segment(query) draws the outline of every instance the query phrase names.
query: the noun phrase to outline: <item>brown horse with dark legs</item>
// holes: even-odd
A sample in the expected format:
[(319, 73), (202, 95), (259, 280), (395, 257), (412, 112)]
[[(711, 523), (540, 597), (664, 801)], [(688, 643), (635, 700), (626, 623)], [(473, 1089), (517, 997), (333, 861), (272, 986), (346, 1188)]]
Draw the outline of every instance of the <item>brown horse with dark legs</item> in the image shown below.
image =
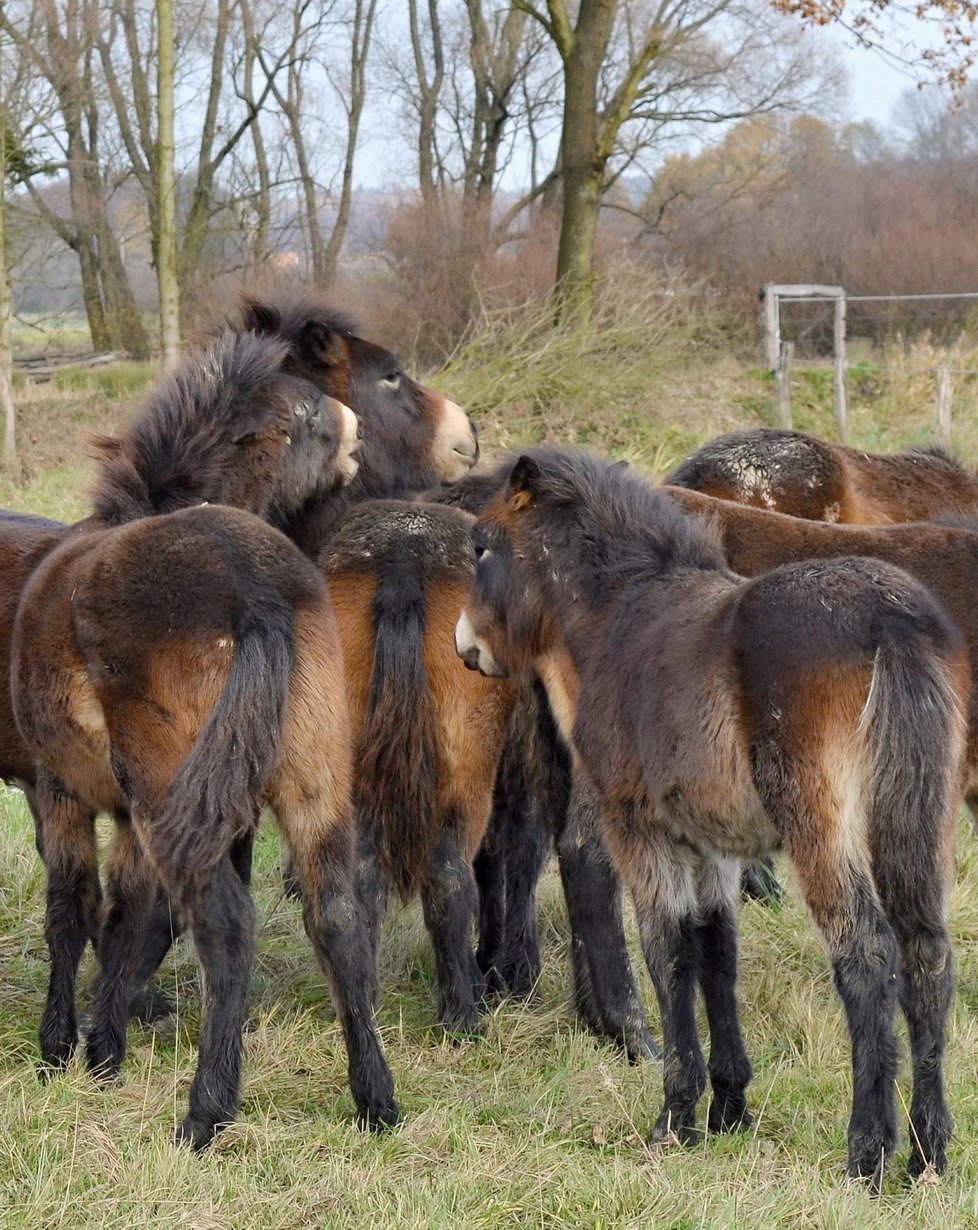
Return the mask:
[(440, 483), (452, 482), (468, 472), (480, 456), (476, 428), (470, 416), (456, 404), (410, 377), (396, 355), (363, 338), (356, 323), (312, 288), (294, 285), (256, 295), (246, 295), (227, 321), (234, 330), (252, 330), (282, 339), (290, 347), (285, 368), (315, 383), (321, 390), (350, 406), (359, 419), (364, 440), (358, 475), (341, 496), (323, 500), (315, 515), (304, 515), (302, 524), (284, 528), (314, 558), (349, 505), (374, 498), (404, 498)]
[[(356, 479), (342, 490), (316, 495), (302, 510), (272, 510), (271, 521), (315, 555), (322, 549), (330, 527), (355, 500), (403, 495), (456, 479), (478, 459), (477, 433), (473, 422), (457, 405), (407, 376), (396, 356), (359, 336), (349, 317), (333, 308), (313, 290), (296, 287), (261, 298), (247, 297), (227, 325), (240, 334), (256, 332), (267, 338), (268, 354), (277, 345), (283, 370), (308, 379), (327, 395), (356, 408), (362, 438)], [(0, 572), (5, 582), (0, 597), (0, 660), (4, 676), (0, 681), (0, 778), (24, 787), (30, 800), (33, 783), (32, 764), (13, 720), (6, 674), (13, 620), (19, 596), (33, 567), (70, 531), (68, 526), (23, 514), (0, 512)], [(169, 498), (177, 499), (177, 485), (173, 484)], [(191, 490), (183, 503), (195, 502)], [(168, 395), (165, 385), (160, 397), (164, 403)], [(205, 349), (222, 331), (216, 330)]]
[[(147, 413), (121, 440), (104, 442), (93, 520), (37, 565), (21, 598), (12, 639), (12, 695), (19, 728), (38, 766), (37, 797), (48, 876), (47, 936), (52, 958), (51, 986), (41, 1029), (42, 1056), (49, 1065), (64, 1065), (75, 1047), (74, 981), (97, 898), (98, 871), (91, 815), (105, 809), (117, 820), (99, 948), (102, 971), (87, 1047), (88, 1066), (102, 1077), (115, 1076), (124, 1057), (126, 996), (144, 952), (161, 883), (192, 935), (202, 974), (204, 1011), (199, 1063), (180, 1137), (200, 1148), (236, 1113), (240, 1080), (241, 1040), (254, 940), (251, 902), (238, 866), (265, 800), (274, 807), (303, 880), (306, 928), (330, 980), (348, 1045), (352, 1091), (362, 1120), (377, 1125), (397, 1119), (392, 1084), (372, 1021), (375, 968), (363, 913), (355, 894), (355, 849), (350, 794), (350, 745), (339, 642), (328, 596), (316, 570), (285, 537), (252, 514), (288, 520), (356, 475), (356, 421), (349, 409), (280, 368), (284, 346), (273, 339), (228, 335), (162, 385)], [(251, 511), (218, 506), (233, 499)]]
[[(35, 759), (15, 723), (9, 679), (10, 650), (18, 601), (32, 571), (51, 550), (70, 537), (137, 517), (155, 515), (210, 499), (239, 504), (271, 519), (289, 520), (302, 516), (304, 506), (318, 506), (323, 494), (318, 474), (313, 485), (300, 468), (321, 465), (321, 450), (297, 447), (292, 464), (297, 478), (282, 484), (275, 500), (265, 505), (274, 476), (256, 473), (255, 437), (275, 422), (310, 417), (305, 428), (319, 424), (327, 439), (332, 439), (334, 413), (317, 388), (281, 370), (288, 351), (283, 342), (251, 333), (236, 337), (226, 332), (156, 388), (136, 422), (118, 439), (101, 438), (95, 443), (103, 474), (113, 476), (97, 494), (94, 515), (73, 527), (25, 515), (5, 513), (0, 517), (0, 564), (5, 580), (0, 602), (0, 642), (4, 664), (0, 686), (0, 777), (23, 788), (33, 815), (38, 849), (43, 856)], [(69, 796), (59, 796), (59, 810), (81, 829), (94, 823), (94, 814)], [(100, 894), (97, 875), (86, 889), (85, 917), (94, 943)], [(164, 1000), (136, 989), (136, 1014), (152, 1018), (168, 1007)], [(170, 911), (162, 905), (157, 926), (170, 935)], [(307, 487), (310, 491), (298, 502), (294, 492)], [(347, 435), (356, 425), (348, 411)]]
[(944, 512), (968, 512), (978, 506), (978, 479), (939, 448), (917, 449), (891, 454), (873, 454), (838, 445), (798, 432), (769, 427), (736, 431), (711, 440), (682, 462), (665, 480), (668, 485), (691, 488), (715, 497), (811, 520), (876, 525), (926, 519)]
[[(896, 1140), (894, 1015), (897, 993), (908, 1020), (913, 1061), (910, 1173), (944, 1168), (951, 1123), (941, 1084), (945, 1024), (952, 991), (952, 958), (946, 923), (954, 807), (959, 795), (969, 671), (962, 639), (929, 593), (900, 570), (881, 562), (849, 558), (781, 568), (750, 582), (729, 573), (717, 538), (707, 526), (623, 471), (583, 456), (540, 448), (519, 460), (506, 486), (478, 520), (473, 534), (478, 562), (473, 592), (456, 629), (456, 646), (468, 665), (490, 675), (539, 671), (559, 725), (599, 792), (608, 845), (635, 904), (646, 960), (659, 998), (665, 1041), (665, 1102), (652, 1136), (695, 1140), (695, 1108), (709, 1076), (714, 1091), (708, 1127), (721, 1132), (748, 1122), (745, 1091), (751, 1072), (737, 1021), (735, 899), (740, 858), (781, 845), (795, 864), (805, 899), (828, 944), (852, 1040), (853, 1108), (849, 1128), (849, 1173), (878, 1183)], [(703, 989), (712, 1044), (708, 1070), (695, 1032), (695, 984)]]
[(454, 652), (452, 633), (474, 576), (468, 536), (472, 518), (453, 508), (397, 501), (373, 501), (351, 510), (337, 527), (319, 561), (332, 595), (344, 651), (349, 705), (354, 735), (354, 798), (361, 834), (361, 893), (371, 915), (375, 944), (391, 891), (406, 902), (419, 895), (434, 951), (440, 994), (440, 1020), (447, 1031), (477, 1032), (484, 983), (473, 953), (473, 931), (478, 903), (471, 865), (489, 820), (496, 770), (514, 700), (512, 686), (468, 673)]
[[(973, 597), (978, 591), (978, 518), (948, 518), (947, 524), (917, 523), (879, 527), (861, 527), (814, 522), (737, 504), (679, 488), (663, 487), (659, 489), (688, 512), (699, 514), (715, 525), (729, 567), (740, 575), (754, 577), (785, 564), (855, 555), (878, 559), (899, 567), (923, 583), (940, 602), (962, 634), (972, 663), (978, 662), (978, 614)], [(576, 995), (584, 1020), (616, 1019), (622, 1015), (622, 1004), (635, 1004), (638, 992), (629, 966), (618, 900), (621, 893), (615, 879), (610, 878), (593, 789), (576, 779), (568, 807), (568, 787), (538, 791), (550, 804), (553, 816), (549, 824), (533, 828), (534, 812), (528, 814), (522, 827), (507, 830), (507, 851), (493, 851), (493, 874), (507, 875), (506, 858), (529, 883), (511, 906), (519, 918), (529, 917), (533, 886), (539, 870), (538, 846), (543, 834), (554, 835), (572, 924)], [(978, 689), (971, 690), (965, 752), (965, 797), (972, 812), (978, 815)], [(781, 891), (772, 871), (761, 864), (752, 864), (755, 897)], [(616, 961), (617, 977), (608, 980), (609, 961)], [(496, 872), (495, 862), (503, 862), (502, 872)], [(517, 942), (523, 932), (516, 926)]]
[[(229, 323), (237, 333), (258, 332), (280, 356), (282, 369), (309, 380), (327, 395), (356, 404), (362, 439), (357, 477), (347, 488), (315, 494), (302, 509), (272, 509), (268, 519), (313, 555), (318, 554), (332, 527), (352, 501), (422, 490), (437, 482), (450, 482), (466, 472), (478, 457), (477, 432), (471, 419), (454, 403), (407, 376), (395, 355), (361, 337), (349, 317), (329, 306), (322, 296), (307, 288), (293, 287), (262, 298), (246, 297)], [(70, 529), (23, 515), (0, 515), (0, 567), (6, 583), (0, 599), (0, 656), (6, 673), (15, 611), (19, 596), (34, 566)], [(0, 678), (0, 778), (23, 787), (33, 811), (34, 775), (31, 757), (13, 721), (8, 678)], [(146, 954), (147, 978), (166, 950), (172, 934), (170, 910), (163, 902)], [(239, 853), (240, 867), (245, 870), (249, 856), (246, 846)], [(180, 485), (172, 483), (169, 498), (176, 498)], [(148, 1008), (151, 1016), (159, 1009), (155, 999)], [(192, 486), (184, 502), (195, 502)]]

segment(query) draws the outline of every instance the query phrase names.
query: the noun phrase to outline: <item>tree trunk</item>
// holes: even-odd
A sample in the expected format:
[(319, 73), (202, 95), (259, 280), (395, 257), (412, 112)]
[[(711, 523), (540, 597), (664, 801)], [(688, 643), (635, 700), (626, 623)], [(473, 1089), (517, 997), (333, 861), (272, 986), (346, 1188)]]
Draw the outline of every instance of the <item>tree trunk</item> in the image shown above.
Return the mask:
[(588, 312), (592, 296), (594, 250), (606, 157), (602, 156), (600, 123), (598, 115), (598, 85), (600, 69), (607, 52), (616, 7), (614, 0), (581, 0), (577, 25), (568, 45), (561, 49), (564, 66), (565, 89), (561, 153), (563, 184), (562, 214), (557, 267), (557, 289), (565, 310)]
[(12, 361), (12, 302), (6, 258), (5, 198), (6, 186), (6, 128), (3, 109), (0, 105), (0, 413), (3, 417), (4, 429), (2, 460), (5, 468), (14, 469), (17, 463), (16, 420), (11, 383)]
[(157, 196), (159, 209), (157, 267), (159, 294), (161, 354), (164, 369), (172, 368), (178, 359), (180, 340), (177, 258), (174, 111), (174, 40), (172, 0), (156, 0), (159, 48), (158, 55), (158, 127)]

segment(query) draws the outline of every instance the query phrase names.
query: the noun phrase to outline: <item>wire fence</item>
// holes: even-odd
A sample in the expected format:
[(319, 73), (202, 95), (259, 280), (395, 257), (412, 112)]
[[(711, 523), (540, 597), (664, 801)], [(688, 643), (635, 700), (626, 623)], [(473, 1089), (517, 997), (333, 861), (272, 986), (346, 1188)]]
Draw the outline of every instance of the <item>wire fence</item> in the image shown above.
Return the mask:
[(845, 441), (848, 431), (848, 391), (852, 377), (898, 365), (902, 371), (931, 378), (937, 440), (950, 445), (953, 406), (964, 385), (972, 392), (978, 383), (978, 291), (881, 295), (849, 295), (839, 286), (769, 284), (763, 291), (763, 344), (769, 367), (775, 373), (781, 423), (791, 427), (791, 373), (793, 368), (833, 367), (835, 408), (840, 437)]

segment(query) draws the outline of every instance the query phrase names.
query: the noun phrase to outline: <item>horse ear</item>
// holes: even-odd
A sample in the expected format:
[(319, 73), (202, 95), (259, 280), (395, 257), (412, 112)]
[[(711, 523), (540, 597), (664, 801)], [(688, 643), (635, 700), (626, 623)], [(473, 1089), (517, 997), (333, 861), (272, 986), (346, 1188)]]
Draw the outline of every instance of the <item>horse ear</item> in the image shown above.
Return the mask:
[(308, 321), (303, 328), (300, 348), (302, 353), (327, 367), (334, 367), (341, 363), (346, 353), (344, 340), (341, 335), (319, 321)]
[(281, 313), (273, 306), (256, 299), (246, 298), (243, 303), (243, 316), (245, 329), (264, 335), (274, 335), (279, 331), (281, 324)]
[(519, 511), (530, 506), (537, 491), (537, 485), (542, 473), (538, 464), (530, 455), (523, 454), (517, 461), (510, 475), (508, 486), (509, 496), (509, 507), (514, 511)]
[(614, 471), (629, 470), (629, 462), (623, 458), (612, 463), (611, 469)]

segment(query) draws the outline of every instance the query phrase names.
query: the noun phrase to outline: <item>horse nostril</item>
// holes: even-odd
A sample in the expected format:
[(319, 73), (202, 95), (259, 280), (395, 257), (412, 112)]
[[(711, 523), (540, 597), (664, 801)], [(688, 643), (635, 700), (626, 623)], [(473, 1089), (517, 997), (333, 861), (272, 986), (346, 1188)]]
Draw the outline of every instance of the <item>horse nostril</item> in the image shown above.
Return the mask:
[(477, 646), (472, 646), (465, 650), (463, 657), (464, 664), (469, 670), (478, 671), (479, 667), (479, 651)]

